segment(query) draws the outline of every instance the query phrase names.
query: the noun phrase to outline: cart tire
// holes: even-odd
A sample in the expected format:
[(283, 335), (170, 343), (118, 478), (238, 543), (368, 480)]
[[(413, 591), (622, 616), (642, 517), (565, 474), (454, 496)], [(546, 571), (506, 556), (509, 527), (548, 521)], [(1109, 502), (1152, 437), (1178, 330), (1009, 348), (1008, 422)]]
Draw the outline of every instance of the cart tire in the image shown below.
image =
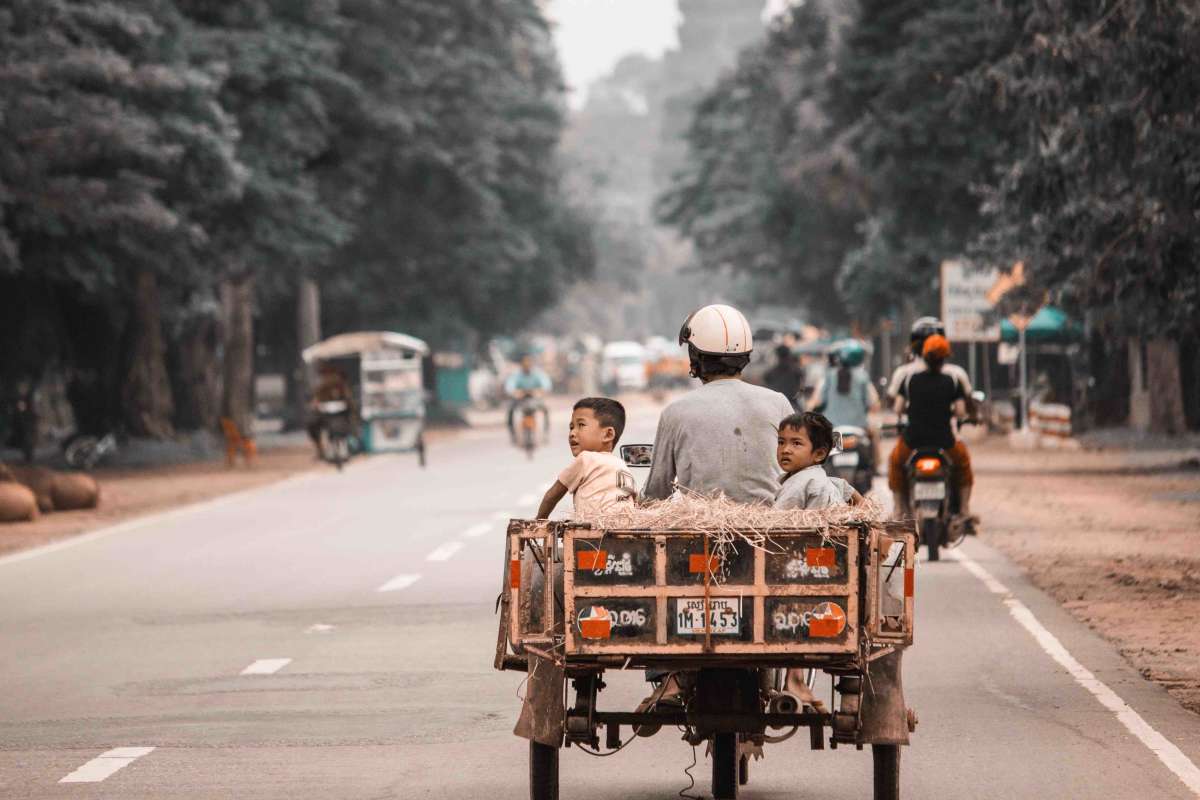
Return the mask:
[(559, 792), (559, 749), (530, 740), (529, 754), (530, 758), (530, 800), (558, 800)]
[(714, 800), (736, 800), (738, 793), (740, 766), (740, 760), (738, 752), (738, 733), (717, 733), (713, 735), (711, 752), (712, 764), (712, 792)]
[(940, 546), (943, 533), (940, 519), (926, 519), (922, 521), (921, 535), (927, 545), (928, 561), (932, 562), (940, 560)]
[(900, 800), (900, 745), (874, 744), (872, 749), (874, 772), (874, 800)]
[(742, 755), (739, 760), (739, 764), (738, 781), (739, 785), (744, 786), (749, 783), (750, 773), (750, 755)]

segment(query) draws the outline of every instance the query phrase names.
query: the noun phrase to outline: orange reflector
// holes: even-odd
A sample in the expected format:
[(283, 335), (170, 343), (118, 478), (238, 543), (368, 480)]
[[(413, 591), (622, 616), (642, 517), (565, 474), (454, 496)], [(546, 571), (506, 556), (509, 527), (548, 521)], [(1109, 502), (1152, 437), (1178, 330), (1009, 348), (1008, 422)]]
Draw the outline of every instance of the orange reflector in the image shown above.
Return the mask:
[(921, 458), (916, 461), (916, 469), (918, 473), (925, 474), (930, 474), (938, 472), (941, 468), (941, 460), (937, 458)]
[(517, 559), (510, 560), (510, 587), (516, 589), (520, 587), (521, 567), (521, 562)]
[(693, 574), (708, 572), (716, 572), (720, 566), (716, 556), (708, 556), (707, 568), (704, 554), (690, 554), (689, 559), (689, 572)]
[(582, 610), (578, 620), (578, 624), (581, 636), (586, 639), (607, 639), (611, 637), (611, 617), (608, 611), (602, 606), (591, 606)]
[(834, 548), (824, 547), (807, 547), (805, 554), (805, 561), (808, 567), (826, 567), (833, 568), (836, 564), (836, 553)]
[(857, 449), (857, 437), (853, 435), (844, 435), (842, 448), (846, 451)]
[(813, 610), (808, 625), (808, 634), (810, 638), (833, 638), (839, 636), (846, 627), (846, 613), (838, 604), (830, 602), (824, 602), (817, 605)]
[(576, 553), (576, 568), (583, 570), (603, 570), (607, 564), (607, 551), (603, 550), (586, 550), (581, 550)]
[(913, 567), (905, 568), (904, 575), (904, 595), (907, 599), (913, 597), (915, 592), (915, 576)]

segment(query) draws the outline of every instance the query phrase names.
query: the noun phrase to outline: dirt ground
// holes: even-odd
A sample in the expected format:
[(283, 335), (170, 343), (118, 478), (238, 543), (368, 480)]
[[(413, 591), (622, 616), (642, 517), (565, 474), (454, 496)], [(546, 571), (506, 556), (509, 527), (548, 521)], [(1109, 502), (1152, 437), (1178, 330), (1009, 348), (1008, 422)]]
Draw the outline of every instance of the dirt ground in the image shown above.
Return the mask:
[(1200, 714), (1200, 462), (1193, 451), (1135, 452), (1121, 450), (1070, 452), (1013, 452), (998, 440), (972, 444), (977, 479), (974, 509), (982, 518), (982, 539), (1005, 552), (1027, 571), (1035, 583), (1058, 599), (1068, 610), (1114, 644), (1144, 676), (1160, 683), (1188, 709)]
[(230, 470), (222, 460), (131, 470), (101, 469), (94, 473), (101, 486), (101, 502), (96, 510), (45, 513), (33, 522), (0, 525), (0, 555), (48, 543), (85, 531), (103, 527), (135, 517), (278, 481), (303, 471), (326, 466), (314, 460), (311, 447), (290, 447), (262, 453), (253, 469), (240, 465)]

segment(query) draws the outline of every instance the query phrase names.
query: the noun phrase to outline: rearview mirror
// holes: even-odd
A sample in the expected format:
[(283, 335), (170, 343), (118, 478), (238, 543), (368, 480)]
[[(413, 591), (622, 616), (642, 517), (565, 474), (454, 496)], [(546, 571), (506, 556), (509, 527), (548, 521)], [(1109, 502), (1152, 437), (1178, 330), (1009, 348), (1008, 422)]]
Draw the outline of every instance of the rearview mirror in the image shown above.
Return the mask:
[(650, 444), (629, 444), (620, 446), (621, 457), (625, 464), (631, 467), (650, 467), (653, 459), (653, 451), (654, 445)]
[(844, 448), (843, 434), (839, 431), (834, 431), (832, 434), (832, 446), (829, 455), (837, 454), (842, 452)]

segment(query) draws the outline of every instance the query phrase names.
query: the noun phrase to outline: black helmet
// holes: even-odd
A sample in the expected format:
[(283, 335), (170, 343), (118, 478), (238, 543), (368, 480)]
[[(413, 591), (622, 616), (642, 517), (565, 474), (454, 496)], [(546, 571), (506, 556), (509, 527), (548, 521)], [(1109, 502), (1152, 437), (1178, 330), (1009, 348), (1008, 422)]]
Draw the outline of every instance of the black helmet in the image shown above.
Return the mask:
[(912, 325), (910, 337), (910, 343), (915, 351), (919, 352), (926, 338), (935, 334), (945, 336), (945, 327), (940, 319), (933, 317), (928, 316), (917, 319)]

